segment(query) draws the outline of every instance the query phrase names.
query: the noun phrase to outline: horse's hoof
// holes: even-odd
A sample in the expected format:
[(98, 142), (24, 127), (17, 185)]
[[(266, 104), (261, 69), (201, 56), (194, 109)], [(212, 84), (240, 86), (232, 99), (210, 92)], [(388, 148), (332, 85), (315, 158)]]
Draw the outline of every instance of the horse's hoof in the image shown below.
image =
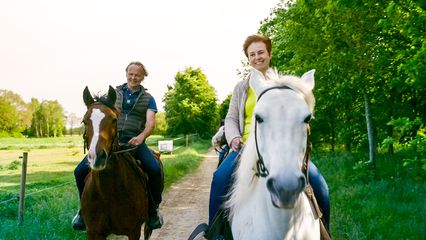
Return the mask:
[(163, 224), (163, 218), (158, 209), (156, 210), (156, 214), (154, 214), (151, 216), (150, 217), (148, 223), (149, 228), (153, 230), (156, 229), (161, 228)]
[(82, 217), (80, 213), (80, 209), (74, 218), (73, 218), (72, 222), (72, 226), (74, 230), (77, 230), (82, 231), (86, 230), (86, 226)]

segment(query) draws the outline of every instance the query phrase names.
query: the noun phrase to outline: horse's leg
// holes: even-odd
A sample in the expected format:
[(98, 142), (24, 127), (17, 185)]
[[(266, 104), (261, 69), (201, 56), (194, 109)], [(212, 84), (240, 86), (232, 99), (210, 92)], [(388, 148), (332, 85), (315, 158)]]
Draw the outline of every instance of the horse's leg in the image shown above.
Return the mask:
[(152, 229), (151, 229), (147, 226), (149, 225), (145, 223), (144, 226), (144, 240), (148, 240), (150, 237), (152, 233)]
[[(128, 239), (131, 240), (139, 240), (140, 238), (141, 233), (141, 229), (139, 227), (138, 229), (134, 229), (128, 236)], [(144, 239), (146, 240), (146, 238)]]

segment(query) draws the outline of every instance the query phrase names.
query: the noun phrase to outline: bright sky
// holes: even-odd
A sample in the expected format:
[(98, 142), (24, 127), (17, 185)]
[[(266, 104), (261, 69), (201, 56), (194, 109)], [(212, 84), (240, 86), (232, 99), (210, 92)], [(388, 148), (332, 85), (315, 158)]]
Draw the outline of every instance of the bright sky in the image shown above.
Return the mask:
[(200, 67), (211, 85), (216, 89), (220, 101), (230, 93), (239, 79), (236, 69), (241, 68), (241, 60), (245, 59), (242, 49), (243, 42), (248, 35), (256, 33), (261, 22), (281, 0), (1, 0), (0, 5), (0, 89), (10, 90), (18, 94), (28, 103), (32, 97), (41, 100), (58, 100), (68, 114), (74, 113), (81, 117), (85, 111), (82, 95), (84, 87), (88, 86), (92, 93), (106, 92), (109, 85), (116, 86), (125, 82), (125, 68), (130, 61), (141, 61), (146, 67), (149, 73), (143, 84), (155, 98), (158, 106), (161, 111), (164, 105), (162, 99), (169, 85), (173, 84), (176, 73), (190, 66), (196, 68)]

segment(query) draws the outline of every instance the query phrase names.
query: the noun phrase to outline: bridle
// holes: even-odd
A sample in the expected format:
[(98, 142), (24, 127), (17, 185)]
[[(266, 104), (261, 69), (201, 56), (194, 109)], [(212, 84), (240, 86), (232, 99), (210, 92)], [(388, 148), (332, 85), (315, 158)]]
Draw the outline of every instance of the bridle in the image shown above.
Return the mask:
[[(116, 131), (112, 141), (111, 144), (108, 154), (108, 158), (113, 154), (117, 154), (119, 153), (131, 151), (135, 149), (136, 149), (136, 147), (123, 150), (116, 150), (114, 147), (114, 143), (115, 145), (118, 141), (118, 132)], [(83, 135), (84, 145), (84, 154), (86, 154), (86, 149), (88, 149), (87, 129), (86, 123), (83, 121), (84, 126), (85, 126)], [(93, 108), (93, 105), (104, 105), (112, 109), (116, 109), (113, 106), (113, 105), (106, 103), (101, 99), (103, 98), (99, 98), (99, 99), (90, 105), (90, 108)], [(111, 126), (116, 129), (117, 129), (117, 123), (115, 123), (115, 126)]]
[[(321, 210), (316, 200), (313, 190), (312, 186), (310, 185), (309, 178), (308, 169), (310, 154), (312, 149), (312, 145), (309, 139), (310, 131), (310, 127), (308, 122), (307, 124), (307, 136), (306, 149), (303, 162), (302, 171), (305, 177), (307, 184), (305, 188), (305, 193), (307, 196), (315, 213), (315, 218), (320, 220), (320, 227), (321, 239), (325, 239), (327, 240), (331, 239), (330, 235), (324, 225), (323, 220), (323, 215)], [(258, 157), (256, 164), (255, 176), (260, 177), (266, 178), (269, 174), (269, 170), (265, 166), (263, 158), (259, 150), (257, 138), (257, 120), (255, 120), (255, 144)], [(261, 92), (256, 102), (259, 102), (260, 98), (267, 92), (274, 89), (286, 89), (296, 91), (288, 86), (276, 86), (272, 87), (266, 89)]]
[[(255, 136), (255, 141), (256, 151), (258, 156), (258, 160), (256, 162), (256, 167), (255, 176), (260, 177), (266, 178), (269, 174), (269, 170), (266, 167), (262, 156), (259, 150), (257, 138), (257, 120), (255, 120), (255, 130), (254, 128)], [(311, 150), (311, 144), (309, 140), (309, 125), (308, 123), (307, 134), (308, 132), (307, 137), (306, 149), (304, 159), (303, 169), (302, 169), (306, 178), (307, 182), (309, 182), (308, 173), (308, 163)], [(276, 86), (265, 89), (261, 92), (258, 97), (256, 102), (259, 102), (260, 98), (267, 92), (274, 89), (292, 90), (295, 91), (295, 90), (287, 86)]]

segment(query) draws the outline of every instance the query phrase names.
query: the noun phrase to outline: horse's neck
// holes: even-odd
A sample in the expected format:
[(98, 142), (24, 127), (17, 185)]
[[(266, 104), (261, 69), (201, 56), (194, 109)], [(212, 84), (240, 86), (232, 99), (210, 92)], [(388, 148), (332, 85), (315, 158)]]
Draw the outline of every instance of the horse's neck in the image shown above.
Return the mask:
[[(122, 156), (120, 158), (117, 154), (112, 154), (106, 167), (106, 168), (101, 171), (95, 171), (97, 172), (92, 171), (92, 180), (95, 184), (97, 189), (101, 192), (110, 192), (112, 187), (116, 187), (120, 189), (128, 185), (128, 182), (130, 178), (129, 174), (133, 174), (138, 170), (135, 170), (131, 163), (132, 159), (128, 159), (130, 156)], [(135, 167), (137, 167), (136, 163), (134, 163)]]
[(294, 209), (279, 209), (273, 206), (270, 199), (270, 195), (266, 188), (262, 186), (264, 184), (260, 183), (254, 187), (254, 189), (251, 196), (234, 207), (233, 209), (231, 225), (234, 236), (234, 239), (243, 239), (247, 240), (262, 239), (317, 239), (315, 238), (305, 237), (315, 233), (309, 232), (315, 222), (309, 209), (309, 204), (305, 196), (301, 196)]

